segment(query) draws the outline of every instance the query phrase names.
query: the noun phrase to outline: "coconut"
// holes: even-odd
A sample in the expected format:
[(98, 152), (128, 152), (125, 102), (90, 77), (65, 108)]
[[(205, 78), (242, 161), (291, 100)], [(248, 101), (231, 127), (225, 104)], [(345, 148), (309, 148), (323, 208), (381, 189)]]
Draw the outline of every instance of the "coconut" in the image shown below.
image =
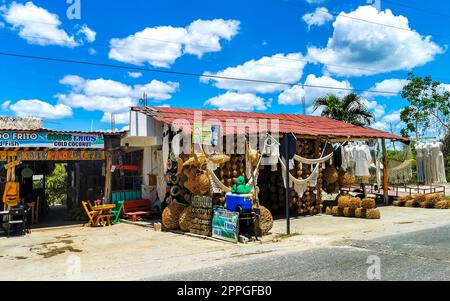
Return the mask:
[(366, 218), (369, 219), (379, 219), (381, 218), (381, 214), (379, 210), (380, 209), (368, 209), (366, 212)]
[(430, 209), (435, 207), (435, 205), (433, 201), (429, 200), (427, 200), (423, 201), (421, 204), (420, 202), (420, 207), (423, 208)]
[(338, 203), (338, 207), (342, 209), (347, 208), (349, 207), (350, 203), (350, 201), (351, 197), (349, 196), (341, 196), (340, 198), (339, 196)]
[(359, 208), (358, 207), (355, 211), (355, 217), (358, 218), (366, 218), (367, 214), (367, 209)]
[(404, 206), (406, 202), (400, 201), (401, 200), (397, 200), (393, 202), (393, 206), (402, 207)]
[(429, 194), (425, 196), (425, 200), (430, 202), (434, 205), (433, 206), (439, 202), (443, 199), (443, 196), (439, 193), (435, 193), (433, 194)]
[(426, 195), (418, 194), (420, 195), (415, 195), (413, 199), (420, 205), (422, 202), (426, 201), (427, 198)]
[(361, 202), (361, 208), (364, 209), (375, 209), (376, 207), (376, 201), (374, 199), (370, 198), (364, 198)]
[(192, 218), (192, 207), (190, 206), (186, 208), (185, 208), (180, 215), (179, 220), (179, 227), (183, 232), (187, 232), (190, 231), (190, 227)]
[(450, 202), (448, 201), (443, 200), (441, 201), (440, 201), (435, 204), (435, 208), (438, 209), (450, 209)]
[(169, 206), (164, 209), (162, 216), (162, 222), (163, 224), (166, 229), (173, 230), (178, 229), (179, 225), (179, 219), (181, 214), (185, 208), (185, 207), (179, 204), (175, 201), (173, 201)]
[(348, 207), (353, 210), (361, 207), (362, 202), (360, 198), (354, 197), (355, 198), (350, 198), (349, 202), (349, 206)]
[(405, 203), (405, 207), (412, 208), (416, 208), (420, 207), (420, 203), (416, 200), (412, 199), (414, 200), (410, 200), (406, 202)]
[(339, 186), (342, 188), (350, 188), (354, 185), (356, 180), (354, 176), (347, 172), (340, 172), (339, 175)]
[(332, 215), (336, 217), (340, 217), (344, 216), (344, 214), (343, 209), (337, 206), (336, 206), (332, 208)]
[(344, 216), (350, 218), (355, 217), (355, 209), (351, 208), (344, 208), (343, 210)]
[(265, 235), (269, 233), (273, 226), (273, 217), (270, 211), (265, 207), (263, 206), (261, 206), (259, 207), (260, 211), (260, 228), (262, 232), (262, 235)]
[(337, 182), (339, 179), (339, 174), (336, 168), (332, 165), (328, 165), (324, 171), (323, 172), (323, 177), (325, 182), (329, 184), (333, 184)]

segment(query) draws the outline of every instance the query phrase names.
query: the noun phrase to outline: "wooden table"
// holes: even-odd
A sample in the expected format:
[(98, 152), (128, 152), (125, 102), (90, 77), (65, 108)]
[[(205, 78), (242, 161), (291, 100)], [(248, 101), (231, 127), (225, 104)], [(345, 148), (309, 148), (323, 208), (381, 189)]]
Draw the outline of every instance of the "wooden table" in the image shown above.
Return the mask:
[(116, 204), (108, 204), (106, 205), (95, 206), (91, 209), (96, 212), (96, 215), (94, 223), (95, 227), (100, 225), (105, 226), (105, 220), (106, 218), (106, 223), (109, 227), (110, 225), (110, 219), (112, 215), (111, 211), (116, 208)]

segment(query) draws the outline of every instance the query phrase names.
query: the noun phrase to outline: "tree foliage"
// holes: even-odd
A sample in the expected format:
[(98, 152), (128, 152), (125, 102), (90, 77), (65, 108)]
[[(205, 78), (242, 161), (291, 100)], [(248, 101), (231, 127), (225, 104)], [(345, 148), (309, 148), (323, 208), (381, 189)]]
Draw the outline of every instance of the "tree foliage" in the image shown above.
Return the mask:
[(448, 181), (450, 181), (450, 131), (444, 139), (443, 144), (444, 145), (443, 150), (446, 165), (447, 177)]
[(47, 199), (49, 204), (53, 204), (64, 203), (67, 197), (67, 173), (65, 169), (65, 164), (56, 164), (54, 171), (50, 175), (46, 177), (46, 189)]
[(409, 105), (402, 110), (400, 115), (401, 119), (407, 126), (402, 131), (402, 135), (406, 137), (413, 135), (417, 138), (424, 136), (426, 131), (430, 128), (431, 125), (436, 125), (448, 133), (450, 130), (450, 92), (447, 91), (440, 82), (434, 81), (430, 76), (423, 78), (414, 75), (414, 73), (410, 73), (408, 77), (409, 83), (403, 87), (402, 97), (408, 101)]
[(359, 126), (366, 126), (371, 124), (374, 118), (374, 116), (366, 107), (362, 100), (357, 94), (352, 93), (340, 99), (338, 96), (331, 94), (316, 100), (314, 106), (314, 111), (316, 111), (323, 106), (322, 116), (341, 121), (343, 121)]

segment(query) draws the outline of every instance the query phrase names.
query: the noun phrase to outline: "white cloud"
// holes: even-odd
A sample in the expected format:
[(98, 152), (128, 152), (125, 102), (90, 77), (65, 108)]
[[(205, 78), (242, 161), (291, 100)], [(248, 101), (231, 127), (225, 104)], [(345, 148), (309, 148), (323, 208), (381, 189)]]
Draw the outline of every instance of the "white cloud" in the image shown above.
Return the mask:
[(317, 4), (322, 3), (326, 0), (306, 0), (306, 2), (312, 4)]
[(262, 111), (267, 109), (271, 105), (270, 101), (266, 101), (262, 98), (250, 93), (246, 93), (242, 94), (228, 91), (224, 94), (214, 97), (208, 100), (204, 104), (205, 106), (208, 105), (215, 107), (221, 110), (234, 111), (253, 111), (257, 110)]
[[(299, 81), (303, 74), (303, 69), (307, 62), (300, 53), (292, 53), (287, 55), (281, 54), (277, 54), (270, 57), (264, 57), (258, 60), (251, 60), (241, 65), (234, 67), (230, 67), (222, 71), (215, 73), (206, 72), (204, 75), (212, 75), (222, 77), (243, 78), (264, 81), (294, 83)], [(242, 93), (271, 93), (281, 91), (287, 86), (269, 83), (259, 83), (221, 79), (217, 79), (202, 77), (201, 82), (213, 82), (214, 86), (223, 89), (235, 91)]]
[(93, 43), (96, 39), (96, 32), (94, 31), (85, 24), (78, 30), (77, 34), (84, 36), (85, 40), (89, 43)]
[(64, 30), (60, 28), (61, 24), (62, 24), (57, 15), (51, 13), (45, 9), (37, 6), (30, 2), (23, 4), (12, 2), (10, 6), (3, 11), (3, 16), (6, 22), (12, 26), (12, 28), (19, 31), (19, 36), (26, 40), (29, 44), (37, 44), (42, 46), (49, 45), (56, 45), (73, 48), (80, 45), (75, 39), (74, 36), (70, 35)]
[[(404, 79), (387, 79), (377, 83), (372, 87), (368, 90), (373, 91), (388, 92), (399, 93), (402, 91), (404, 86), (408, 84), (409, 81)], [(391, 94), (372, 92), (366, 92), (362, 95), (365, 97), (375, 97), (377, 96), (392, 97), (396, 95)]]
[[(114, 119), (116, 124), (129, 124), (129, 120), (130, 115), (129, 111), (126, 111), (126, 112), (114, 114)], [(102, 116), (101, 122), (108, 123), (112, 122), (111, 121), (111, 113), (104, 113), (103, 118)]]
[(69, 86), (71, 89), (69, 93), (56, 95), (57, 99), (61, 102), (73, 108), (82, 108), (89, 111), (101, 111), (111, 113), (121, 113), (128, 110), (132, 106), (136, 105), (143, 92), (146, 92), (149, 100), (160, 101), (171, 99), (173, 93), (177, 92), (180, 84), (172, 82), (162, 82), (155, 80), (143, 85), (136, 85), (132, 86), (116, 81), (101, 78), (93, 80), (87, 79), (74, 75), (68, 75), (60, 80), (61, 84)]
[(0, 21), (0, 29), (5, 27), (5, 23)]
[[(307, 103), (312, 103), (318, 98), (323, 97), (329, 94), (334, 94), (340, 97), (342, 97), (352, 92), (352, 91), (348, 89), (353, 89), (353, 88), (349, 81), (343, 80), (345, 81), (339, 81), (327, 76), (317, 77), (313, 74), (309, 74), (305, 82), (306, 88), (305, 86), (306, 97)], [(319, 88), (324, 86), (329, 87), (335, 88), (337, 89), (321, 88)], [(316, 86), (318, 87), (308, 87), (308, 85)]]
[(144, 75), (140, 72), (129, 72), (127, 73), (129, 77), (134, 78), (140, 78)]
[[(418, 32), (391, 28), (396, 27), (410, 29), (408, 18), (401, 16), (395, 16), (391, 10), (379, 11), (371, 6), (362, 6), (352, 12), (348, 13), (342, 12), (333, 24), (334, 31), (325, 48), (308, 47), (308, 56), (312, 61), (324, 64), (327, 71), (334, 74), (344, 76), (357, 76), (370, 75), (399, 70), (410, 70), (434, 60), (435, 56), (444, 52), (444, 49), (432, 41), (430, 36), (421, 36)], [(384, 26), (367, 22), (356, 21), (355, 18), (388, 25)], [(332, 65), (348, 66), (349, 68), (338, 67)]]
[(5, 101), (4, 101), (1, 106), (2, 110), (7, 111), (9, 108), (10, 103), (11, 105), (11, 101), (9, 100)]
[(156, 101), (162, 101), (167, 100), (171, 98), (173, 93), (177, 92), (179, 89), (179, 84), (174, 82), (168, 82), (164, 83), (156, 80), (152, 80), (151, 82), (145, 85), (134, 85), (134, 94), (141, 97), (144, 92), (147, 94), (148, 98), (152, 99)]
[(324, 7), (318, 7), (314, 12), (306, 14), (301, 18), (307, 23), (309, 29), (310, 28), (314, 26), (321, 26), (333, 20), (334, 19), (333, 15), (329, 13), (328, 9)]
[(221, 50), (220, 39), (229, 40), (238, 33), (240, 22), (233, 20), (214, 19), (216, 20), (197, 20), (193, 22), (185, 28), (168, 26), (163, 26), (148, 28), (122, 39), (116, 37), (110, 41), (110, 47), (109, 58), (123, 62), (138, 65), (143, 65), (147, 63), (153, 66), (168, 68), (180, 57), (184, 54), (190, 54), (195, 55), (201, 58), (205, 53), (212, 52), (216, 52)]
[(397, 110), (385, 115), (377, 120), (377, 121), (370, 126), (373, 128), (378, 129), (384, 131), (397, 133), (404, 127), (404, 123), (402, 122), (401, 121), (400, 116), (401, 110)]
[(72, 109), (68, 106), (64, 104), (59, 104), (53, 105), (43, 101), (35, 99), (30, 100), (21, 100), (9, 106), (12, 111), (16, 113), (17, 116), (24, 117), (39, 117), (49, 119), (60, 119), (70, 117), (73, 115)]
[(90, 55), (94, 55), (98, 52), (93, 48), (89, 48), (88, 51), (88, 52)]
[(57, 94), (56, 96), (59, 101), (60, 102), (69, 106), (73, 108), (83, 108), (84, 110), (91, 111), (116, 112), (120, 112), (128, 109), (137, 104), (137, 100), (130, 97), (115, 98), (117, 97), (95, 96), (88, 96), (84, 94), (80, 94), (71, 92), (67, 94)]
[(302, 86), (293, 86), (293, 87), (282, 92), (278, 97), (278, 103), (281, 105), (297, 105), (302, 104), (302, 101), (305, 96), (305, 91)]
[(229, 41), (239, 32), (240, 21), (232, 20), (214, 19), (216, 20), (197, 20), (191, 23), (187, 28), (187, 35), (184, 41), (185, 45), (185, 53), (196, 55), (200, 58), (207, 52), (217, 52), (221, 50), (220, 40), (223, 39)]
[[(278, 103), (282, 105), (295, 105), (302, 104), (302, 98), (305, 97), (305, 104), (308, 105), (313, 104), (316, 99), (331, 94), (337, 95), (339, 98), (351, 93), (353, 88), (349, 81), (339, 81), (327, 76), (318, 77), (313, 74), (309, 74), (306, 79), (303, 87), (298, 85), (291, 88), (287, 89), (280, 94), (278, 98)], [(320, 88), (322, 87), (332, 87), (330, 88)]]
[(369, 111), (373, 113), (376, 119), (382, 117), (385, 113), (386, 106), (380, 104), (376, 101), (372, 100), (363, 99), (363, 103)]

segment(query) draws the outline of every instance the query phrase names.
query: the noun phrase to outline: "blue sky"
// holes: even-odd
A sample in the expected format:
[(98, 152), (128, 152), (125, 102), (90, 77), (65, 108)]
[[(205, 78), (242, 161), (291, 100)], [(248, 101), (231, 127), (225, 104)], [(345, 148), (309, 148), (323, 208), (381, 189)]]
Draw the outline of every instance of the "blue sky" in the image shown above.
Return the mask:
[[(435, 0), (425, 1), (381, 0), (381, 11), (363, 1), (304, 0), (190, 1), (162, 1), (132, 0), (126, 1), (80, 0), (80, 19), (69, 19), (67, 11), (70, 6), (65, 0), (0, 1), (0, 52), (15, 53), (89, 61), (125, 66), (229, 76), (321, 86), (398, 92), (404, 84), (408, 71), (412, 70), (419, 75), (429, 75), (445, 84), (450, 84), (450, 76), (446, 75), (450, 62), (447, 46), (450, 41), (450, 3)], [(14, 116), (34, 115), (43, 117), (48, 128), (68, 130), (90, 130), (92, 122), (95, 130), (109, 129), (109, 115), (115, 113), (118, 129), (126, 129), (128, 107), (135, 104), (144, 90), (148, 93), (150, 105), (197, 108), (201, 107), (252, 111), (302, 113), (301, 99), (304, 94), (311, 114), (311, 102), (317, 97), (336, 91), (298, 86), (267, 85), (228, 81), (219, 81), (151, 72), (131, 73), (124, 70), (15, 58), (0, 56), (0, 91), (1, 115)], [(400, 130), (399, 111), (407, 103), (398, 96), (362, 93), (369, 108), (378, 116), (374, 127), (384, 130)]]

